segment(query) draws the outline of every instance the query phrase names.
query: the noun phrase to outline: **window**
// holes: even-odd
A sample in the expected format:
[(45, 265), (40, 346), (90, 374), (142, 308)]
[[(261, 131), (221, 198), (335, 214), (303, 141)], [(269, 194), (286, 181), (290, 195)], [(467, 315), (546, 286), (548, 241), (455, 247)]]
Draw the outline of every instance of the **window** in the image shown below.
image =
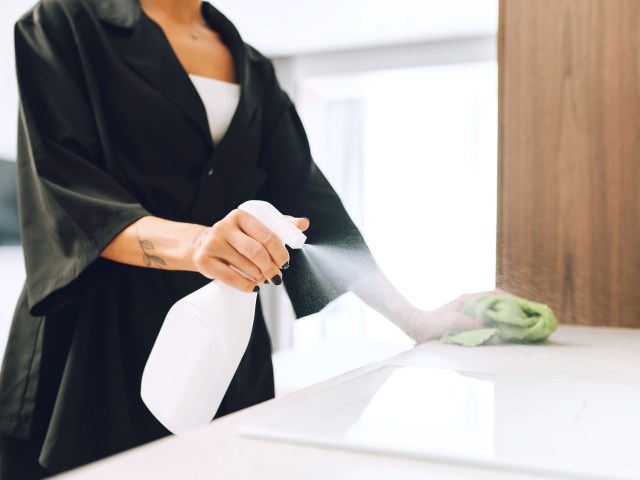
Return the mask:
[[(386, 274), (415, 306), (427, 309), (434, 308), (462, 293), (492, 289), (495, 285), (497, 128), (497, 66), (495, 62), (476, 62), (306, 79), (299, 87), (296, 102), (309, 136), (315, 160), (339, 193)], [(327, 340), (359, 339), (406, 343), (406, 337), (387, 321), (349, 293), (318, 314), (294, 325), (294, 346), (308, 346)]]

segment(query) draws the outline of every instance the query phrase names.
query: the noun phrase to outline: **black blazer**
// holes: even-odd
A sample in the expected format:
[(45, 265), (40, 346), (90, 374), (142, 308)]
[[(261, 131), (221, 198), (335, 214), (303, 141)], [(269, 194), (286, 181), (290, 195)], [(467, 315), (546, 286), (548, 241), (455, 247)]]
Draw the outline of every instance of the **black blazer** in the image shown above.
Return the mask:
[[(284, 213), (310, 218), (309, 243), (335, 245), (346, 251), (368, 251), (332, 188), (313, 163), (304, 131), (292, 104), (278, 85), (270, 61), (244, 42), (232, 24), (209, 3), (202, 3), (203, 17), (231, 49), (241, 89), (240, 102), (225, 137), (215, 146), (211, 139), (203, 104), (159, 26), (143, 13), (136, 0), (43, 0), (15, 24), (16, 59), (21, 102), (19, 121), (18, 172), (22, 235), (28, 279), (16, 310), (0, 378), (0, 430), (6, 435), (31, 439), (42, 446), (40, 462), (55, 473), (169, 434), (143, 405), (139, 393), (142, 370), (166, 312), (174, 302), (207, 282), (200, 274), (137, 268), (99, 258), (100, 252), (128, 225), (145, 214), (211, 226), (244, 200), (255, 198), (268, 200)], [(218, 413), (222, 415), (273, 397), (270, 341), (258, 308), (250, 344)], [(336, 272), (311, 267), (303, 256), (294, 252), (284, 281), (298, 317), (315, 312), (346, 290), (349, 280), (366, 272)]]

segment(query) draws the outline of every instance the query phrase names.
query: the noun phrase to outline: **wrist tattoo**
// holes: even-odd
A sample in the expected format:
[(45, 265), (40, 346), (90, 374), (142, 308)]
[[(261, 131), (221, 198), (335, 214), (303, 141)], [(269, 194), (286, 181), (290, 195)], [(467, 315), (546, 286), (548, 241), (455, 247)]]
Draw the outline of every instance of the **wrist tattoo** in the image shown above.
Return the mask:
[(154, 249), (153, 243), (149, 240), (145, 239), (141, 239), (138, 233), (138, 231), (136, 228), (136, 236), (143, 253), (143, 262), (146, 267), (162, 269), (167, 266), (166, 261), (159, 256), (148, 253)]
[(208, 227), (205, 227), (193, 238), (192, 243), (192, 244), (196, 244), (201, 242), (205, 235), (208, 233), (209, 229)]

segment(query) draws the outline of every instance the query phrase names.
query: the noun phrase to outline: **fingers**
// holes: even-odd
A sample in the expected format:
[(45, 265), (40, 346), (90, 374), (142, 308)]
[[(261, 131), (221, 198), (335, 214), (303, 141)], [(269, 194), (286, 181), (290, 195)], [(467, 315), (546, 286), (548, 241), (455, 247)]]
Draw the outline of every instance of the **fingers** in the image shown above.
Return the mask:
[[(243, 291), (251, 291), (266, 280), (276, 285), (282, 284), (282, 269), (288, 268), (289, 254), (280, 238), (249, 213), (239, 210), (235, 210), (211, 227), (206, 236), (200, 243), (194, 257), (197, 270), (210, 278), (217, 278)], [(293, 224), (298, 228), (306, 230), (309, 226), (309, 219), (289, 217)], [(234, 268), (249, 276), (249, 281), (237, 272)]]
[(225, 263), (233, 267), (249, 277), (258, 284), (263, 283), (266, 278), (258, 267), (235, 249), (232, 245), (228, 244), (222, 256), (224, 259), (223, 263)]
[(209, 258), (203, 265), (199, 272), (210, 279), (216, 279), (232, 287), (245, 292), (255, 292), (259, 290), (257, 283), (252, 280), (246, 278), (242, 275), (232, 269), (230, 265), (226, 264), (218, 259), (213, 258)]
[(480, 294), (464, 294), (441, 306), (440, 309), (457, 310), (462, 310), (466, 304), (471, 300), (477, 297)]
[(469, 293), (461, 295), (453, 300), (441, 306), (440, 308), (455, 310), (462, 310), (467, 303), (480, 297), (487, 295), (504, 295), (512, 297), (515, 296), (510, 293), (497, 288), (492, 291), (486, 291), (473, 293)]
[[(241, 231), (256, 242), (251, 244), (251, 248), (246, 253), (235, 244), (231, 242), (234, 247), (252, 261), (257, 260), (266, 263), (267, 259), (264, 255), (264, 250), (279, 273), (279, 269), (289, 261), (289, 255), (287, 250), (283, 243), (277, 235), (266, 227), (252, 215), (244, 211), (236, 210), (233, 217)], [(245, 248), (249, 245), (244, 241), (240, 247)], [(274, 270), (265, 270), (260, 268), (266, 273)], [(255, 263), (260, 267), (261, 263)], [(267, 278), (271, 278), (267, 274)]]
[(503, 290), (499, 288), (497, 288), (491, 292), (492, 294), (496, 295), (500, 295), (510, 297), (516, 297), (515, 295), (507, 291)]
[[(238, 255), (242, 256), (246, 262), (251, 263), (260, 274), (260, 278), (263, 278), (278, 284), (282, 276), (280, 269), (275, 263), (271, 255), (267, 249), (263, 244), (239, 230), (236, 230), (229, 233), (228, 241), (238, 253)], [(288, 253), (287, 258), (281, 265), (288, 261)]]

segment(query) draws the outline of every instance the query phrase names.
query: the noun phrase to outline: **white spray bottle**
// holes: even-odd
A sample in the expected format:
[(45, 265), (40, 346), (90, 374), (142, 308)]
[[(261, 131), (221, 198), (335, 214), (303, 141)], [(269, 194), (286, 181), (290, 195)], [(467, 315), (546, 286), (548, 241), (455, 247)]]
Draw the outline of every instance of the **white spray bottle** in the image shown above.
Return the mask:
[[(252, 329), (257, 293), (244, 293), (215, 280), (178, 301), (168, 312), (144, 369), (141, 385), (141, 398), (156, 418), (172, 433), (181, 434), (198, 427), (207, 425), (213, 418), (247, 347)], [(254, 216), (291, 248), (301, 249), (307, 237), (268, 202), (252, 200), (244, 203), (238, 207)]]

